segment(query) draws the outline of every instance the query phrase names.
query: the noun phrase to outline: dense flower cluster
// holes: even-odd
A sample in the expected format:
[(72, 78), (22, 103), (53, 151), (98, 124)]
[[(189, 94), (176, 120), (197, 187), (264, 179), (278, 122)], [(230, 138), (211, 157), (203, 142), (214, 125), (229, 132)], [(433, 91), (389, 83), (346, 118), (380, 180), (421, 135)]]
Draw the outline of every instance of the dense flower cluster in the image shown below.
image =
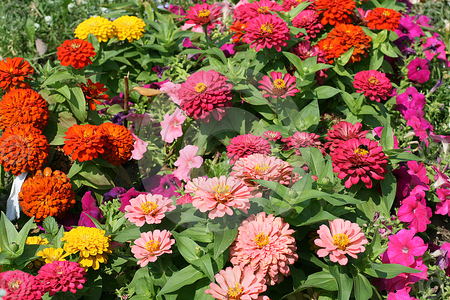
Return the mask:
[(20, 88), (30, 88), (29, 84), (24, 81), (26, 80), (30, 80), (30, 75), (34, 74), (34, 70), (31, 66), (30, 63), (22, 58), (18, 57), (11, 58), (7, 56), (6, 60), (0, 60), (0, 88), (6, 92)]

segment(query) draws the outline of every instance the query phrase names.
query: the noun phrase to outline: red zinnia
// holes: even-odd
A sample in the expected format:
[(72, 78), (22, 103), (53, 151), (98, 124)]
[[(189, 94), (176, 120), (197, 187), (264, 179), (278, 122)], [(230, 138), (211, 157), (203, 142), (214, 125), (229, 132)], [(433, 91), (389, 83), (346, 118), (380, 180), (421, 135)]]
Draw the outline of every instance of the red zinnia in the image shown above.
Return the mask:
[(296, 78), (288, 73), (284, 75), (280, 72), (271, 71), (270, 76), (263, 76), (262, 80), (257, 83), (262, 84), (258, 87), (268, 93), (263, 95), (264, 97), (281, 98), (285, 98), (288, 96), (295, 96), (295, 93), (299, 92), (299, 90), (295, 88), (296, 84)]
[(28, 88), (31, 86), (29, 84), (24, 82), (24, 80), (29, 79), (29, 75), (33, 74), (34, 70), (28, 61), (24, 61), (24, 59), (19, 57), (11, 58), (7, 57), (5, 61), (0, 61), (0, 88), (8, 92), (11, 90), (14, 90), (18, 88)]
[(286, 23), (279, 17), (275, 15), (260, 15), (260, 16), (249, 21), (247, 25), (247, 31), (244, 36), (243, 42), (251, 44), (250, 48), (255, 48), (256, 51), (266, 48), (275, 48), (279, 53), (281, 50), (281, 46), (287, 46), (287, 40), (290, 40), (290, 35), (288, 27)]
[(369, 28), (373, 30), (376, 29), (381, 30), (386, 29), (390, 31), (393, 31), (399, 27), (401, 17), (401, 13), (394, 10), (381, 7), (377, 7), (368, 13), (365, 19)]
[(98, 126), (88, 124), (84, 125), (76, 125), (71, 126), (66, 133), (63, 150), (67, 155), (71, 155), (72, 160), (77, 160), (81, 162), (91, 160), (98, 157), (98, 155), (104, 153), (105, 138), (102, 132)]
[(321, 22), (323, 26), (327, 24), (333, 25), (343, 23), (352, 23), (351, 16), (353, 11), (356, 7), (356, 4), (354, 0), (316, 0), (315, 5), (316, 5), (316, 9), (319, 13), (323, 15)]
[(216, 5), (210, 5), (206, 3), (201, 4), (197, 4), (190, 8), (186, 17), (184, 18), (188, 19), (187, 24), (194, 24), (194, 27), (202, 26), (204, 25), (213, 26), (219, 22), (218, 20), (222, 15), (221, 8)]
[(341, 121), (335, 125), (329, 130), (325, 139), (331, 142), (326, 143), (325, 147), (330, 149), (331, 152), (336, 148), (343, 142), (354, 138), (361, 139), (366, 137), (368, 130), (363, 131), (361, 130), (363, 125), (360, 123), (353, 124), (346, 121)]
[(387, 171), (387, 156), (383, 153), (383, 149), (376, 141), (372, 141), (366, 138), (360, 139), (356, 138), (340, 143), (338, 148), (331, 152), (331, 156), (333, 164), (333, 171), (338, 174), (338, 178), (343, 179), (349, 176), (345, 182), (345, 187), (349, 188), (353, 185), (358, 183), (360, 180), (364, 182), (366, 187), (370, 189), (373, 185), (372, 179), (379, 180), (383, 180)]
[(256, 136), (250, 133), (249, 134), (236, 136), (230, 140), (230, 143), (227, 147), (227, 156), (231, 159), (230, 164), (234, 163), (234, 162), (240, 158), (244, 158), (250, 155), (258, 153), (261, 154), (271, 154), (271, 147), (269, 142), (260, 136)]
[(375, 70), (370, 70), (366, 71), (361, 71), (356, 74), (354, 80), (353, 85), (357, 91), (357, 93), (364, 93), (364, 95), (374, 101), (380, 102), (381, 100), (385, 100), (390, 94), (392, 90), (392, 85), (390, 81), (383, 72), (381, 73)]
[(234, 20), (240, 20), (243, 22), (247, 22), (261, 15), (271, 15), (272, 12), (281, 11), (284, 9), (280, 5), (273, 1), (267, 0), (263, 0), (259, 1), (256, 1), (252, 3), (246, 3), (239, 6), (235, 9), (234, 14)]
[(130, 132), (126, 127), (119, 125), (111, 123), (104, 123), (99, 126), (101, 132), (105, 137), (105, 142), (104, 146), (105, 150), (103, 154), (102, 153), (102, 158), (106, 160), (113, 165), (118, 166), (126, 162), (130, 159), (132, 152), (134, 148), (134, 141), (132, 136)]
[(61, 61), (61, 65), (66, 66), (72, 65), (76, 69), (81, 69), (88, 65), (93, 64), (90, 58), (95, 56), (94, 47), (90, 42), (78, 39), (72, 40), (67, 40), (61, 45), (57, 49), (57, 55), (59, 60)]
[[(293, 26), (299, 28), (303, 28), (307, 31), (307, 36), (305, 36), (305, 40), (309, 40), (311, 38), (316, 38), (317, 34), (325, 27), (319, 22), (319, 17), (318, 13), (314, 10), (304, 10), (298, 14), (292, 21)], [(298, 38), (303, 36), (303, 33), (299, 33), (296, 37)]]
[(84, 83), (79, 84), (84, 94), (89, 107), (89, 109), (94, 110), (96, 109), (96, 104), (102, 104), (101, 100), (110, 100), (108, 95), (103, 93), (107, 91), (107, 88), (102, 88), (106, 85), (96, 82), (98, 83), (94, 83), (89, 79), (88, 78), (87, 83), (88, 84), (82, 84)]

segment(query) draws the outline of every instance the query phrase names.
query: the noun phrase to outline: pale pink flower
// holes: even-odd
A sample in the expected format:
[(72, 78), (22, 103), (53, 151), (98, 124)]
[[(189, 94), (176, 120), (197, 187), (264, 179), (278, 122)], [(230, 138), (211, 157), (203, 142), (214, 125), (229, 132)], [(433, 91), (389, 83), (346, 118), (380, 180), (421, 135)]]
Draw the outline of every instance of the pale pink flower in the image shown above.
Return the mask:
[(336, 219), (329, 222), (330, 228), (325, 225), (321, 225), (318, 230), (319, 238), (314, 241), (317, 246), (321, 248), (317, 251), (318, 257), (326, 257), (329, 253), (331, 262), (337, 262), (341, 265), (346, 265), (348, 262), (347, 254), (353, 258), (357, 258), (357, 254), (365, 251), (364, 245), (368, 243), (358, 224), (346, 220)]
[(174, 165), (178, 167), (173, 173), (174, 176), (181, 180), (183, 180), (186, 182), (190, 181), (190, 177), (191, 169), (196, 168), (200, 168), (203, 163), (202, 157), (196, 155), (199, 148), (193, 145), (188, 145), (181, 150), (180, 151), (180, 155)]
[[(222, 176), (219, 178), (216, 177), (207, 179), (204, 181), (200, 181), (194, 182), (197, 189), (194, 193), (192, 205), (202, 212), (211, 211), (208, 215), (209, 218), (213, 219), (217, 217), (222, 217), (226, 214), (233, 215), (232, 207), (242, 210), (245, 214), (250, 207), (249, 197), (251, 199), (250, 189), (241, 181), (232, 177), (226, 178), (226, 176)], [(186, 187), (186, 191), (193, 188), (189, 187)]]
[(264, 292), (268, 289), (265, 283), (265, 279), (258, 274), (254, 275), (252, 268), (248, 267), (242, 268), (238, 266), (228, 267), (214, 276), (218, 284), (214, 283), (210, 283), (210, 289), (205, 290), (205, 293), (210, 295), (216, 299), (224, 300), (228, 299), (230, 300), (234, 299), (251, 300), (263, 300), (269, 298), (266, 296), (259, 296), (259, 294)]
[(230, 260), (233, 265), (242, 267), (249, 265), (256, 275), (260, 275), (265, 278), (268, 284), (272, 285), (283, 280), (285, 276), (290, 275), (290, 270), (288, 265), (293, 265), (299, 256), (294, 252), (297, 250), (295, 239), (292, 235), (295, 231), (289, 228), (289, 224), (284, 222), (282, 218), (271, 215), (267, 216), (263, 211), (258, 214), (250, 216), (240, 224), (235, 242), (230, 249)]
[(436, 194), (437, 192), (438, 198), (439, 198), (441, 202), (436, 204), (436, 209), (435, 213), (438, 214), (445, 215), (449, 215), (450, 217), (450, 190), (446, 189), (437, 189)]
[(171, 143), (179, 137), (183, 135), (182, 125), (186, 119), (186, 117), (181, 109), (177, 108), (172, 115), (166, 114), (163, 121), (161, 123), (162, 128), (161, 133), (162, 140), (168, 143)]
[(141, 227), (146, 223), (149, 224), (159, 224), (164, 217), (166, 212), (170, 212), (176, 208), (172, 203), (173, 201), (161, 195), (157, 194), (153, 195), (149, 193), (144, 195), (143, 194), (139, 195), (135, 198), (130, 200), (130, 204), (125, 207), (126, 212), (125, 216), (128, 220), (136, 225), (136, 226)]
[(175, 240), (170, 238), (172, 235), (170, 231), (164, 230), (161, 231), (157, 229), (157, 230), (146, 232), (141, 233), (141, 238), (139, 238), (134, 241), (135, 245), (131, 246), (131, 251), (138, 260), (137, 264), (144, 268), (149, 262), (155, 262), (157, 259), (157, 257), (165, 253), (172, 253), (171, 247), (175, 242)]
[(179, 105), (181, 104), (181, 100), (179, 99), (178, 92), (181, 88), (181, 84), (175, 84), (169, 81), (162, 85), (160, 89), (161, 91), (165, 91), (170, 98), (175, 104)]
[(142, 140), (135, 134), (132, 125), (130, 128), (130, 132), (132, 136), (135, 141), (134, 147), (132, 151), (132, 155), (131, 155), (130, 159), (138, 160), (142, 159), (144, 154), (147, 150), (148, 143)]

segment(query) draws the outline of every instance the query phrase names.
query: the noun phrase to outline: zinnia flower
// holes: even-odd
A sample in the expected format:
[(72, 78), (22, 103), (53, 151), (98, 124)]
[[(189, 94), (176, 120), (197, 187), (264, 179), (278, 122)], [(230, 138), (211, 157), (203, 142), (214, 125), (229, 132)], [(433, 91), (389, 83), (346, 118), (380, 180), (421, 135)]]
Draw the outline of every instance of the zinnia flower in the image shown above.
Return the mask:
[(231, 92), (233, 86), (227, 82), (228, 78), (213, 70), (206, 71), (199, 71), (191, 75), (187, 78), (186, 82), (182, 83), (181, 88), (178, 93), (181, 100), (181, 107), (189, 117), (196, 119), (201, 119), (208, 123), (210, 112), (219, 122), (226, 113), (224, 108), (232, 106), (231, 100), (233, 96)]
[(435, 214), (448, 215), (450, 216), (450, 190), (441, 188), (442, 189), (437, 189), (436, 193), (441, 202), (436, 204), (436, 209)]
[(43, 239), (39, 236), (28, 236), (26, 240), (26, 244), (31, 245), (48, 245), (49, 243), (49, 241), (45, 238)]
[(361, 139), (366, 137), (368, 130), (363, 131), (361, 130), (363, 125), (360, 123), (353, 124), (346, 121), (342, 121), (332, 126), (334, 127), (327, 132), (326, 140), (331, 141), (324, 146), (328, 148), (332, 151), (336, 148), (343, 142), (354, 138)]
[(168, 143), (171, 143), (179, 137), (183, 135), (182, 125), (186, 119), (186, 117), (181, 109), (177, 108), (176, 109), (173, 114), (169, 115), (170, 114), (165, 114), (164, 119), (161, 123), (161, 136), (162, 140)]
[(83, 285), (86, 281), (85, 277), (86, 273), (82, 267), (76, 262), (68, 261), (55, 261), (45, 265), (38, 271), (39, 275), (35, 276), (37, 280), (41, 281), (43, 290), (45, 292), (49, 292), (49, 295), (52, 296), (59, 291), (65, 292), (69, 291), (75, 294), (77, 291), (77, 289), (82, 289)]
[(130, 204), (125, 207), (126, 212), (125, 217), (131, 222), (137, 226), (142, 227), (145, 223), (150, 224), (157, 224), (161, 223), (161, 220), (165, 217), (165, 213), (172, 211), (176, 208), (172, 203), (173, 201), (161, 195), (156, 195), (149, 194), (145, 195), (140, 195), (135, 198), (130, 200)]
[(175, 240), (170, 238), (172, 235), (170, 231), (166, 230), (161, 231), (157, 229), (157, 230), (146, 232), (141, 233), (141, 238), (136, 239), (131, 247), (131, 251), (138, 260), (137, 264), (144, 268), (149, 262), (155, 262), (157, 259), (157, 257), (165, 253), (170, 254), (172, 253), (171, 247), (175, 242)]
[(390, 81), (386, 76), (386, 74), (379, 72), (375, 70), (370, 70), (366, 71), (364, 70), (356, 73), (354, 80), (353, 85), (358, 93), (364, 93), (364, 95), (374, 101), (380, 102), (382, 100), (386, 100), (390, 94), (392, 90), (392, 85)]
[(261, 1), (256, 1), (252, 3), (247, 3), (237, 6), (234, 11), (234, 19), (245, 23), (249, 21), (262, 15), (271, 15), (272, 12), (280, 11), (284, 10), (279, 4), (274, 1), (266, 0), (259, 0)]
[(0, 273), (0, 289), (6, 290), (6, 296), (3, 296), (3, 300), (38, 300), (42, 299), (43, 294), (41, 285), (40, 281), (36, 279), (36, 277), (32, 275), (19, 270), (15, 270), (13, 271), (8, 271)]
[(112, 24), (114, 28), (114, 33), (117, 38), (122, 41), (126, 39), (131, 43), (134, 40), (138, 40), (144, 36), (145, 28), (146, 24), (142, 19), (132, 16), (125, 15), (118, 18), (113, 21)]
[(130, 159), (132, 152), (134, 148), (134, 141), (132, 136), (130, 132), (126, 127), (119, 125), (111, 123), (102, 123), (99, 127), (99, 129), (105, 138), (104, 151), (101, 155), (103, 159), (107, 160), (111, 164), (118, 166), (126, 162)]
[(93, 46), (90, 42), (79, 39), (72, 40), (67, 40), (57, 48), (57, 58), (61, 61), (61, 65), (66, 66), (72, 65), (76, 69), (82, 69), (86, 66), (92, 64), (91, 57), (94, 57), (96, 54)]
[(49, 111), (47, 103), (38, 92), (30, 89), (17, 89), (11, 91), (3, 96), (2, 100), (0, 102), (0, 129), (4, 131), (7, 128), (22, 124), (28, 124), (42, 131), (47, 125), (49, 117)]
[(48, 167), (43, 170), (45, 171), (38, 170), (33, 177), (31, 176), (26, 179), (21, 188), (19, 195), (19, 201), (24, 213), (30, 217), (35, 217), (34, 222), (40, 222), (49, 216), (52, 216), (58, 219), (63, 218), (68, 210), (75, 204), (75, 195), (70, 182), (66, 175), (58, 170), (53, 171)]
[(25, 172), (30, 173), (36, 170), (41, 169), (43, 165), (47, 163), (49, 155), (49, 145), (46, 138), (39, 129), (37, 129), (30, 125), (20, 125), (6, 128), (0, 139), (0, 162), (3, 166), (5, 171), (10, 171), (13, 175), (17, 176)]
[(386, 29), (389, 31), (393, 31), (399, 27), (401, 17), (401, 13), (394, 10), (382, 7), (377, 7), (370, 11), (367, 15), (365, 19), (369, 28), (373, 30), (377, 29), (380, 30)]
[(290, 275), (289, 265), (293, 265), (299, 256), (294, 252), (297, 250), (295, 239), (292, 235), (295, 231), (289, 228), (289, 224), (284, 222), (282, 218), (271, 215), (267, 216), (263, 211), (258, 214), (250, 216), (240, 224), (237, 237), (230, 249), (230, 260), (233, 265), (242, 268), (247, 265), (251, 267), (256, 276), (260, 275), (265, 278), (268, 285), (273, 285), (282, 281), (284, 277)]
[(428, 248), (420, 237), (414, 235), (417, 233), (414, 229), (410, 230), (402, 229), (397, 234), (389, 236), (388, 248), (386, 252), (390, 262), (407, 266), (411, 266), (415, 261), (415, 256), (418, 257), (422, 256)]
[(417, 232), (424, 232), (427, 228), (427, 224), (431, 223), (430, 217), (431, 219), (432, 213), (431, 208), (427, 207), (425, 199), (422, 195), (418, 194), (413, 194), (403, 200), (397, 214), (398, 218), (400, 221), (409, 223), (408, 228), (413, 229)]
[(66, 155), (71, 156), (72, 160), (77, 160), (81, 162), (91, 160), (98, 157), (100, 153), (101, 154), (105, 152), (104, 147), (106, 143), (105, 137), (102, 130), (100, 130), (98, 126), (88, 124), (82, 125), (74, 124), (76, 125), (71, 126), (66, 133), (63, 149)]
[(354, 0), (316, 0), (315, 3), (316, 10), (323, 16), (321, 22), (323, 26), (327, 24), (334, 25), (344, 23), (352, 23), (351, 16), (353, 11), (356, 7), (356, 4)]
[(178, 167), (173, 173), (179, 180), (183, 180), (186, 182), (190, 181), (190, 177), (191, 169), (195, 168), (199, 168), (203, 165), (203, 160), (201, 156), (197, 156), (196, 154), (199, 148), (193, 145), (188, 145), (180, 150), (180, 155), (174, 165)]
[(255, 275), (251, 267), (248, 266), (242, 269), (242, 268), (238, 266), (228, 267), (214, 276), (218, 284), (214, 283), (210, 283), (210, 289), (205, 290), (205, 294), (210, 294), (213, 298), (222, 300), (227, 299), (245, 299), (264, 300), (269, 298), (266, 296), (259, 296), (259, 294), (265, 292), (267, 288), (265, 279), (259, 274)]
[(11, 58), (7, 57), (5, 61), (3, 60), (0, 61), (0, 89), (2, 89), (6, 92), (20, 88), (30, 88), (30, 85), (24, 81), (31, 78), (28, 77), (33, 74), (34, 70), (31, 66), (29, 62), (24, 60), (23, 58), (17, 57)]
[(243, 42), (250, 44), (250, 48), (255, 48), (255, 51), (259, 51), (261, 49), (267, 48), (271, 49), (272, 47), (279, 52), (281, 51), (281, 47), (283, 47), (288, 45), (286, 41), (290, 40), (290, 35), (289, 30), (286, 23), (278, 16), (269, 14), (270, 15), (261, 15), (248, 21), (246, 29), (246, 32), (243, 37)]
[(416, 82), (420, 84), (422, 84), (428, 81), (430, 76), (431, 72), (429, 69), (428, 61), (426, 59), (422, 59), (418, 57), (417, 57), (409, 63), (407, 67), (408, 71), (407, 76), (411, 81)]
[(230, 140), (230, 143), (227, 147), (227, 155), (230, 159), (230, 165), (240, 158), (243, 158), (255, 153), (266, 154), (271, 154), (271, 147), (269, 142), (260, 136), (256, 136), (250, 133), (245, 135), (241, 135), (234, 137)]
[[(318, 14), (315, 10), (307, 9), (299, 13), (292, 21), (293, 26), (299, 28), (303, 28), (307, 31), (307, 36), (305, 36), (305, 40), (308, 40), (312, 38), (316, 38), (317, 34), (321, 32), (324, 28), (322, 24), (320, 23), (320, 19)], [(295, 37), (298, 38), (304, 36), (304, 33), (300, 33)]]
[(341, 143), (331, 154), (333, 167), (333, 171), (338, 174), (338, 178), (341, 179), (347, 178), (345, 182), (345, 187), (349, 188), (353, 185), (357, 184), (360, 180), (364, 182), (365, 186), (369, 189), (372, 188), (373, 184), (372, 180), (383, 180), (387, 171), (387, 157), (383, 152), (383, 148), (376, 142), (365, 138), (359, 139), (355, 138)]
[(108, 254), (112, 253), (110, 242), (111, 236), (105, 236), (105, 231), (97, 228), (79, 226), (79, 227), (74, 228), (68, 232), (64, 232), (64, 237), (61, 238), (61, 241), (65, 241), (64, 248), (65, 251), (70, 254), (74, 254), (79, 252), (79, 256), (78, 263), (86, 270), (91, 267), (95, 270), (99, 269), (101, 263), (106, 263), (108, 258)]
[(319, 149), (325, 155), (325, 151), (319, 139), (319, 135), (314, 133), (300, 132), (296, 132), (294, 135), (287, 138), (280, 140), (285, 144), (280, 147), (282, 151), (287, 151), (295, 149), (295, 155), (301, 155), (299, 148), (315, 147)]
[(89, 79), (87, 79), (87, 84), (82, 83), (77, 86), (80, 86), (82, 90), (89, 107), (89, 109), (94, 110), (96, 109), (96, 104), (102, 104), (103, 99), (104, 100), (109, 100), (109, 96), (103, 93), (107, 91), (107, 88), (102, 88), (106, 85), (96, 82), (98, 83), (94, 83)]
[(206, 179), (205, 181), (193, 182), (187, 183), (190, 185), (194, 185), (196, 189), (194, 193), (192, 205), (202, 212), (210, 211), (208, 216), (211, 220), (217, 217), (222, 217), (226, 214), (233, 215), (232, 207), (240, 210), (246, 213), (250, 206), (249, 198), (251, 198), (250, 189), (241, 181), (232, 177), (221, 176), (220, 178), (215, 177)]
[(64, 250), (61, 248), (56, 248), (50, 247), (44, 249), (40, 251), (36, 254), (38, 256), (43, 260), (45, 265), (46, 264), (51, 263), (57, 261), (66, 261), (65, 257), (66, 257), (70, 254), (64, 254)]
[(325, 225), (321, 225), (318, 230), (319, 238), (313, 242), (320, 248), (317, 252), (318, 257), (324, 257), (330, 254), (330, 260), (333, 262), (337, 262), (341, 265), (346, 265), (348, 262), (348, 258), (346, 254), (356, 259), (358, 253), (361, 253), (365, 251), (364, 245), (368, 243), (368, 241), (358, 224), (346, 220), (336, 219), (329, 222), (329, 228)]
[(105, 42), (114, 36), (114, 30), (113, 23), (107, 19), (99, 16), (93, 16), (78, 25), (74, 32), (76, 37), (83, 40), (87, 40), (89, 33), (93, 34), (98, 40), (100, 42)]
[(267, 92), (267, 93), (263, 95), (264, 97), (281, 98), (285, 98), (288, 96), (295, 96), (295, 92), (296, 93), (300, 91), (296, 88), (296, 78), (288, 73), (284, 74), (284, 75), (280, 72), (271, 71), (270, 76), (263, 76), (262, 80), (258, 82), (261, 84), (259, 88)]
[(264, 132), (263, 136), (269, 140), (272, 141), (276, 142), (278, 140), (282, 138), (281, 133), (279, 132), (271, 131), (267, 131), (265, 132)]
[(215, 4), (212, 5), (205, 3), (201, 4), (197, 4), (190, 8), (186, 17), (184, 18), (188, 19), (187, 24), (195, 24), (194, 28), (205, 25), (209, 27), (213, 27), (219, 22), (218, 19), (222, 16), (222, 12), (219, 6)]

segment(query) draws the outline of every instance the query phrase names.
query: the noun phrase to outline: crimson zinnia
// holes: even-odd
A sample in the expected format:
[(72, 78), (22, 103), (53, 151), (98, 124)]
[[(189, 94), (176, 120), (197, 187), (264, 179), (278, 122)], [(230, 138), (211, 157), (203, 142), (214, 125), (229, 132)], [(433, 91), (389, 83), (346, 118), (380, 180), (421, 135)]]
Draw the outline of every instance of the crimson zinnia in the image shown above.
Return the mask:
[(92, 64), (91, 57), (94, 57), (96, 54), (93, 46), (90, 42), (79, 39), (75, 39), (73, 40), (67, 40), (61, 45), (57, 49), (57, 58), (61, 61), (61, 65), (66, 66), (72, 65), (76, 69), (82, 69), (86, 66)]
[(392, 85), (390, 80), (386, 76), (386, 74), (379, 72), (375, 70), (365, 70), (358, 72), (355, 76), (353, 84), (358, 93), (364, 93), (364, 95), (374, 101), (380, 102), (382, 100), (386, 100), (390, 94), (392, 90)]
[(7, 57), (5, 61), (0, 61), (0, 88), (8, 92), (11, 90), (14, 90), (18, 88), (29, 88), (30, 86), (28, 83), (24, 82), (26, 79), (30, 79), (29, 75), (33, 75), (34, 71), (29, 62), (24, 60), (23, 58), (17, 57), (11, 58)]

